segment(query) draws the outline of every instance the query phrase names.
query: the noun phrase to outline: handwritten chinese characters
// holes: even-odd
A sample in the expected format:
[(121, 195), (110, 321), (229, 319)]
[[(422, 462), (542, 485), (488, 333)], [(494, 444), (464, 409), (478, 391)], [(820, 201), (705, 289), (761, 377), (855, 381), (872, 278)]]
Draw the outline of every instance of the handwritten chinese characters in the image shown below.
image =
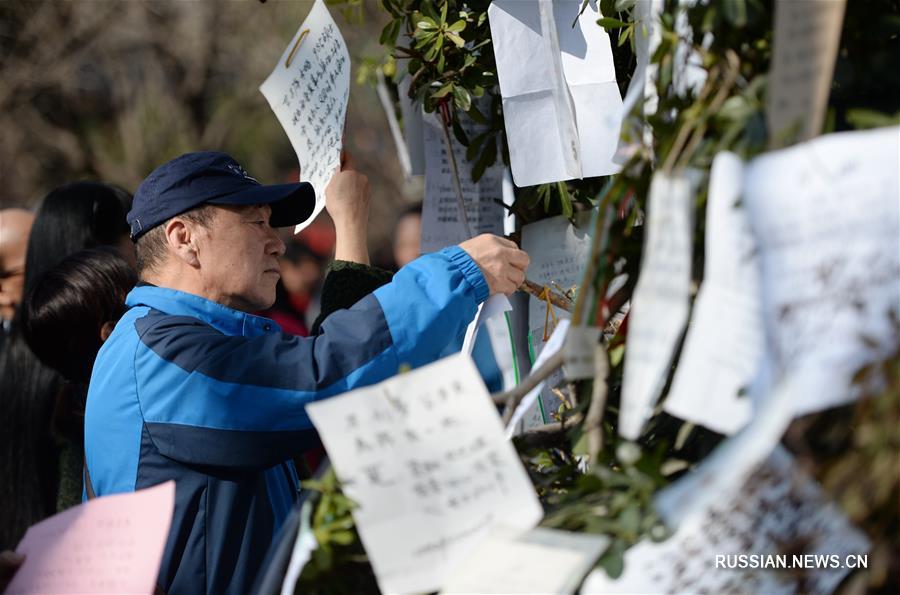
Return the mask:
[[(421, 248), (422, 253), (429, 253), (469, 239), (466, 225), (460, 210), (441, 122), (437, 114), (425, 114), (424, 119), (425, 177), (425, 197), (423, 206)], [(452, 138), (452, 131), (451, 138), (469, 227), (474, 235), (485, 233), (503, 235), (504, 210), (502, 200), (503, 166), (495, 165), (487, 168), (478, 182), (473, 182), (471, 172), (474, 164), (466, 159), (466, 148)], [(470, 140), (486, 131), (486, 126), (475, 122), (463, 114), (460, 114), (463, 128)]]
[(382, 591), (404, 593), (440, 590), (455, 564), (484, 536), (484, 531), (500, 523), (523, 531), (534, 526), (543, 515), (532, 486), (511, 445), (505, 441), (500, 420), (469, 356), (460, 354), (376, 385), (307, 406), (307, 411), (320, 434), (347, 495), (361, 505), (353, 514)]
[[(797, 468), (787, 452), (779, 447), (767, 460), (746, 470), (731, 485), (705, 485), (690, 475), (680, 480), (691, 483), (691, 491), (715, 492), (716, 498), (710, 505), (682, 520), (674, 535), (661, 543), (641, 542), (626, 553), (624, 574), (617, 580), (611, 580), (601, 571), (593, 573), (582, 588), (583, 594), (648, 592), (667, 593), (832, 593), (848, 570), (845, 560), (868, 552), (869, 544), (864, 535), (852, 526), (836, 507), (826, 500), (819, 486)], [(751, 568), (751, 554), (758, 557)]]
[(317, 0), (308, 16), (283, 54), (275, 68), (260, 88), (287, 134), (297, 155), (301, 180), (310, 182), (316, 190), (316, 206), (310, 221), (324, 208), (324, 190), (339, 164), (349, 91), (350, 63), (346, 44), (322, 0)]
[(819, 135), (823, 124), (839, 43), (846, 0), (808, 0), (801, 2), (793, 0), (777, 0), (775, 4), (775, 26), (772, 63), (766, 109), (766, 115), (772, 147), (784, 146), (794, 140), (807, 140)]
[(852, 385), (853, 375), (860, 367), (883, 356), (896, 346), (897, 339), (890, 323), (890, 315), (900, 312), (900, 175), (900, 127), (834, 134), (756, 158), (745, 167), (744, 198), (760, 251), (763, 315), (767, 345), (776, 382), (788, 377), (797, 391), (791, 395), (796, 416), (853, 401), (859, 388)]
[(31, 526), (16, 551), (26, 556), (26, 560), (5, 592), (14, 594), (37, 593), (153, 593), (174, 507), (175, 491), (174, 481), (132, 493), (97, 498)]

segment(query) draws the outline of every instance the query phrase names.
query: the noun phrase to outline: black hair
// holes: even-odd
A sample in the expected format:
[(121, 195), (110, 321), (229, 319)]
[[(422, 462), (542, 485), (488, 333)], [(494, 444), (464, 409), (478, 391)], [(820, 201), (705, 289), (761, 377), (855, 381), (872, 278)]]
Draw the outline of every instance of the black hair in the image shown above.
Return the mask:
[[(0, 355), (0, 418), (4, 426), (0, 434), (0, 549), (13, 549), (28, 527), (81, 498), (78, 494), (64, 494), (60, 487), (61, 460), (71, 462), (75, 467), (68, 475), (77, 475), (83, 453), (83, 411), (85, 387), (66, 383), (61, 375), (39, 361), (26, 343), (19, 320), (23, 307), (21, 303)], [(126, 191), (111, 185), (91, 182), (80, 182), (59, 187), (48, 194), (37, 211), (30, 235), (26, 254), (25, 293), (29, 292), (36, 279), (69, 255), (84, 249), (104, 245), (116, 245), (127, 234), (126, 209), (131, 197)]]
[(19, 320), (25, 338), (34, 353), (42, 362), (58, 371), (68, 380), (88, 384), (94, 361), (101, 345), (100, 332), (104, 323), (118, 320), (125, 311), (125, 295), (138, 282), (135, 272), (114, 248), (100, 247), (77, 252), (42, 274), (35, 282), (23, 301)]
[(126, 205), (131, 201), (131, 194), (116, 186), (95, 182), (77, 182), (55, 188), (46, 196), (37, 212), (28, 243), (25, 267), (25, 287), (26, 293), (34, 279), (69, 255), (83, 249), (104, 245), (115, 245), (130, 232), (126, 219)]

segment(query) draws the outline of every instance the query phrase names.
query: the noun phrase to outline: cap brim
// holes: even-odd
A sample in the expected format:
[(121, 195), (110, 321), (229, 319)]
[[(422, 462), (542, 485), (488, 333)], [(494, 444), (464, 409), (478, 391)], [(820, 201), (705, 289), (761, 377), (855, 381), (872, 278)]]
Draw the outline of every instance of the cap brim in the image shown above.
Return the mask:
[(244, 205), (269, 204), (272, 210), (270, 221), (271, 227), (284, 227), (293, 226), (304, 222), (313, 214), (316, 202), (315, 192), (311, 184), (307, 182), (286, 184), (253, 186), (228, 196), (207, 201), (212, 204)]

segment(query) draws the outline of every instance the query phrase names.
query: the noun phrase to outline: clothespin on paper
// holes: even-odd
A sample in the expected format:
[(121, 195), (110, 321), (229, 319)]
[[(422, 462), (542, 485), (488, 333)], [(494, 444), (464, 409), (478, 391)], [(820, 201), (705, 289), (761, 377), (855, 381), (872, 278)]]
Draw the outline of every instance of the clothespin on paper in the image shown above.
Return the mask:
[(294, 45), (291, 51), (288, 55), (285, 62), (285, 68), (289, 68), (295, 54), (299, 47), (310, 31), (310, 29), (304, 29), (301, 33)]
[[(558, 319), (551, 301), (550, 292), (550, 286), (545, 285), (538, 299), (544, 300), (546, 302), (545, 325), (544, 323), (543, 341), (545, 342), (549, 340), (550, 336), (558, 323)], [(552, 328), (550, 324), (552, 318)]]

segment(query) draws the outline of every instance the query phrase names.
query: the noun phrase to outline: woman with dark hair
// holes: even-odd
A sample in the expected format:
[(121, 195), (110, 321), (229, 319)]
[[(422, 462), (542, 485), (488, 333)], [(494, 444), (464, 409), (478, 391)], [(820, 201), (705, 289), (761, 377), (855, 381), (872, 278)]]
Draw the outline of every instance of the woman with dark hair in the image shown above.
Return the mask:
[[(60, 475), (80, 474), (81, 461), (60, 457), (61, 445), (72, 444), (71, 450), (81, 453), (81, 425), (72, 433), (56, 424), (69, 418), (64, 415), (57, 419), (57, 411), (83, 410), (85, 387), (66, 384), (62, 376), (39, 361), (26, 343), (19, 320), (22, 305), (14, 318), (10, 335), (0, 356), (0, 416), (3, 426), (0, 436), (0, 550), (13, 548), (29, 526), (56, 512), (80, 501), (80, 490), (60, 490)], [(130, 196), (125, 190), (102, 183), (80, 182), (59, 187), (48, 194), (38, 210), (28, 244), (24, 285), (27, 294), (41, 275), (71, 254), (86, 248), (107, 245), (117, 247), (128, 262), (135, 261), (125, 217)]]
[(42, 362), (60, 373), (71, 382), (87, 384), (98, 351), (126, 309), (125, 297), (137, 282), (136, 272), (114, 248), (100, 247), (76, 252), (39, 277), (23, 301), (19, 316), (19, 322), (26, 341), (34, 353)]

